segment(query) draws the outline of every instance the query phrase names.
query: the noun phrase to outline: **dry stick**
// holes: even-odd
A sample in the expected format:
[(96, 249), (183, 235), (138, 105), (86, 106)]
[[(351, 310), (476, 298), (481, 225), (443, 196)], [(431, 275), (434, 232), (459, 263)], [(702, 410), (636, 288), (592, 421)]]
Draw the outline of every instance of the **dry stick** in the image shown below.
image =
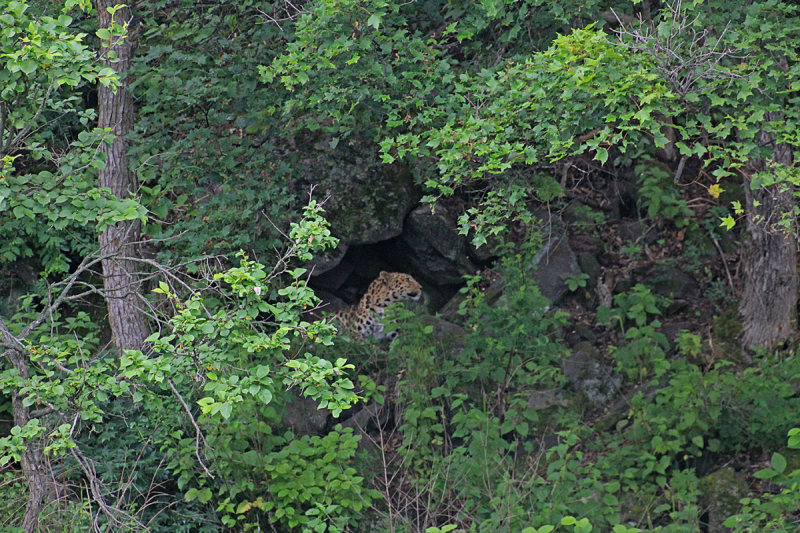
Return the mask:
[[(70, 450), (73, 456), (87, 478), (88, 486), (88, 491), (92, 493), (93, 499), (98, 506), (100, 511), (106, 515), (109, 521), (109, 525), (121, 527), (128, 526), (117, 516), (120, 515), (134, 522), (142, 529), (148, 530), (141, 522), (131, 515), (116, 507), (112, 507), (105, 502), (101, 482), (97, 476), (96, 469), (90, 460), (84, 456), (80, 448), (77, 446)], [(101, 531), (97, 525), (97, 521), (93, 521), (93, 529), (99, 533)]]
[(199, 454), (200, 442), (200, 438), (203, 437), (203, 442), (205, 439), (202, 435), (202, 431), (191, 412), (190, 408), (174, 385), (170, 377), (168, 381), (170, 388), (182, 404), (190, 418), (190, 419), (196, 430), (196, 444), (195, 451), (199, 462), (206, 474), (213, 479), (216, 477), (209, 471)]
[(718, 251), (722, 260), (727, 276), (731, 289), (733, 295), (735, 295), (735, 291), (730, 271), (729, 270), (725, 256), (718, 241), (711, 231), (709, 232), (710, 236)]
[(674, 178), (673, 182), (676, 186), (680, 184), (681, 175), (682, 175), (687, 158), (687, 156), (683, 155), (680, 160)]

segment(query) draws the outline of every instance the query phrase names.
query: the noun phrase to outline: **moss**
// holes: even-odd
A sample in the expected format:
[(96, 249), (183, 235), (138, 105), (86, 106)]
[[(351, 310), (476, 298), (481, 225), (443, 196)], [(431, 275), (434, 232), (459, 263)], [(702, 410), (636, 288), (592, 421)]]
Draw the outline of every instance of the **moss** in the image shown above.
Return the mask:
[(711, 474), (700, 480), (698, 484), (698, 490), (700, 494), (700, 503), (708, 512), (708, 532), (720, 532), (728, 530), (721, 526), (727, 518), (737, 513), (741, 507), (739, 501), (748, 494), (748, 484), (735, 472), (734, 468), (727, 467)]

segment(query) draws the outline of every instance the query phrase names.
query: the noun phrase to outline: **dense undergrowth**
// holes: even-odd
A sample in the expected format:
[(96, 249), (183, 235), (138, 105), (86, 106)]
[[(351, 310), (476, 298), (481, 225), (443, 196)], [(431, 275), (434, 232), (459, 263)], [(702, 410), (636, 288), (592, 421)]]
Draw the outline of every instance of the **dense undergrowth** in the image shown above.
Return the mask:
[[(104, 132), (94, 131), (97, 80), (90, 43), (96, 28), (89, 1), (66, 17), (55, 4), (11, 2), (0, 18), (3, 52), (2, 131), (5, 141), (26, 133), (0, 163), (0, 284), (4, 340), (28, 330), (23, 342), (4, 344), (24, 355), (30, 372), (24, 376), (5, 357), (0, 365), (1, 409), (10, 414), (15, 399), (35, 416), (18, 424), (8, 416), (0, 433), (0, 533), (18, 532), (29, 489), (19, 466), (27, 449), (39, 452), (50, 492), (38, 526), (41, 531), (432, 533), (451, 531), (518, 533), (800, 531), (800, 352), (793, 342), (754, 351), (742, 350), (738, 312), (740, 241), (735, 222), (747, 200), (740, 182), (772, 187), (799, 182), (790, 167), (747, 181), (735, 173), (751, 158), (771, 155), (751, 139), (771, 134), (795, 145), (797, 69), (795, 7), (770, 1), (750, 3), (742, 21), (719, 18), (740, 11), (718, 0), (695, 4), (688, 13), (707, 27), (737, 26), (726, 46), (742, 51), (709, 69), (703, 57), (687, 55), (677, 78), (664, 80), (657, 39), (627, 55), (592, 23), (603, 18), (600, 2), (381, 2), (324, 1), (307, 13), (288, 3), (144, 0), (136, 5), (140, 44), (130, 73), (138, 117), (128, 156), (140, 182), (135, 198), (117, 199), (96, 187)], [(379, 226), (388, 214), (352, 184), (382, 182), (375, 198), (408, 181), (410, 193), (393, 207), (450, 196), (457, 230), (493, 250), (481, 259), (482, 274), (465, 278), (459, 306), (445, 320), (408, 305), (389, 310), (387, 329), (399, 328), (399, 340), (387, 345), (336, 336), (325, 321), (309, 324), (304, 313), (320, 303), (308, 286), (311, 256), (335, 245), (318, 204), (306, 205), (310, 189), (354, 201), (340, 218), (376, 215), (341, 227)], [(114, 221), (141, 219), (152, 336), (148, 350), (113, 356), (99, 266), (80, 270), (97, 252), (97, 232)], [(553, 307), (533, 280), (535, 260), (546, 237), (532, 221), (543, 211), (560, 213), (569, 243), (590, 263), (563, 281), (570, 293)], [(644, 3), (619, 8), (653, 17), (662, 39), (693, 46), (695, 33)], [(79, 270), (72, 282), (84, 293), (38, 319)], [(682, 296), (672, 281), (684, 276), (698, 284)], [(298, 430), (297, 418), (322, 419), (315, 430)], [(793, 228), (790, 213), (778, 213), (780, 232)], [(284, 248), (274, 266), (256, 261)], [(784, 105), (786, 121), (764, 119)], [(655, 161), (669, 143), (675, 154)], [(675, 79), (695, 83), (682, 93)]]

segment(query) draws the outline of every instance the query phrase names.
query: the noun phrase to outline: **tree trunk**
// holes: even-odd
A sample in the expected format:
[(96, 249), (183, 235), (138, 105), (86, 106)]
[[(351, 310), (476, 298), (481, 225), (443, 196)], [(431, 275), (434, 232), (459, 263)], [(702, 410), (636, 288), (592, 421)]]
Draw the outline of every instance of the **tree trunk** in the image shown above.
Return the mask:
[[(24, 477), (28, 483), (28, 502), (22, 520), (21, 526), (25, 533), (34, 533), (38, 528), (40, 514), (47, 500), (53, 492), (51, 479), (47, 476), (46, 466), (43, 459), (40, 440), (30, 440), (25, 443), (26, 447), (21, 456), (21, 465)], [(20, 341), (13, 337), (0, 317), (0, 338), (6, 349), (2, 356), (7, 357), (21, 379), (28, 379), (28, 364), (26, 356), (22, 350)], [(15, 425), (21, 428), (27, 425), (31, 418), (30, 408), (24, 405), (24, 398), (16, 387), (12, 392), (12, 412)]]
[[(110, 326), (118, 352), (128, 349), (141, 350), (149, 334), (147, 315), (142, 311), (139, 290), (138, 264), (126, 257), (136, 257), (138, 236), (138, 221), (118, 222), (103, 231), (99, 237), (100, 253), (108, 258), (102, 260)], [(99, 128), (110, 128), (115, 137), (111, 146), (103, 145), (103, 150), (106, 155), (106, 167), (99, 174), (100, 186), (109, 188), (117, 198), (127, 198), (137, 189), (136, 176), (127, 168), (127, 141), (125, 137), (133, 128), (134, 117), (133, 100), (127, 90), (128, 81), (123, 79), (122, 86), (117, 88), (116, 93), (104, 86), (99, 86)], [(128, 72), (133, 48), (130, 36), (112, 47), (116, 54), (116, 61), (106, 63), (123, 76)], [(100, 28), (109, 28), (111, 21), (111, 16), (106, 8), (118, 4), (116, 0), (96, 0)], [(115, 12), (114, 19), (119, 25), (131, 20), (131, 11), (126, 7)], [(107, 54), (109, 43), (104, 41), (102, 51)]]
[[(38, 530), (39, 516), (44, 505), (47, 493), (45, 478), (45, 466), (42, 458), (40, 446), (37, 441), (27, 441), (25, 450), (21, 456), (21, 464), (24, 477), (28, 483), (29, 495), (21, 526), (26, 533), (32, 533)], [(23, 404), (23, 398), (15, 388), (12, 394), (12, 406), (15, 425), (22, 428), (30, 421), (30, 409)], [(9, 350), (10, 359), (20, 378), (26, 379), (28, 367), (24, 355), (16, 350)]]
[[(791, 228), (784, 228), (777, 225), (782, 215), (791, 216), (794, 203), (793, 187), (786, 183), (750, 191), (749, 183), (745, 183), (747, 220), (747, 232), (741, 260), (744, 274), (744, 287), (739, 309), (743, 319), (743, 343), (745, 347), (770, 347), (789, 338), (796, 328), (796, 314), (798, 279), (796, 255), (796, 239)], [(773, 138), (762, 130), (758, 140), (761, 146), (771, 146), (773, 150), (772, 159), (774, 165), (789, 167), (792, 163), (792, 153), (788, 145), (775, 143)], [(752, 159), (748, 165), (751, 172), (769, 171), (766, 159)], [(771, 113), (767, 120), (778, 118)]]

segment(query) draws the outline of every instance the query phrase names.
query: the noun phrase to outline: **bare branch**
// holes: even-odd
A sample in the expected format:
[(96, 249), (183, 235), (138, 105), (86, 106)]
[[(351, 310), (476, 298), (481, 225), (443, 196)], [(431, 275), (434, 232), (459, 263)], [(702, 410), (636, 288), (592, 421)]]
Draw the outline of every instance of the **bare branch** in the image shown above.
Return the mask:
[[(133, 516), (117, 507), (113, 507), (105, 501), (105, 492), (107, 492), (98, 476), (95, 468), (93, 462), (84, 455), (79, 447), (75, 446), (70, 451), (86, 477), (88, 488), (93, 500), (97, 505), (99, 509), (107, 518), (111, 526), (119, 528), (124, 531), (130, 531), (130, 525), (135, 524), (140, 530), (147, 530), (148, 528)], [(93, 520), (93, 526), (94, 530), (100, 533), (101, 531), (97, 520)]]
[(56, 285), (64, 284), (65, 287), (57, 299), (40, 313), (38, 317), (22, 330), (17, 339), (25, 339), (30, 333), (30, 332), (43, 323), (45, 319), (53, 314), (66, 299), (71, 289), (79, 276), (89, 269), (93, 265), (100, 261), (100, 257), (92, 260), (92, 256), (86, 256), (74, 273), (68, 277), (62, 282)]
[(209, 470), (204, 463), (200, 455), (200, 443), (201, 437), (204, 443), (205, 439), (202, 433), (202, 431), (195, 419), (188, 405), (174, 385), (172, 378), (168, 379), (168, 383), (171, 389), (183, 406), (196, 430), (196, 443), (195, 450), (196, 456), (200, 464), (207, 475), (213, 479), (216, 478)]
[[(743, 60), (748, 56), (736, 50), (724, 47), (724, 38), (729, 29), (729, 22), (717, 37), (707, 27), (698, 32), (695, 28), (695, 23), (700, 14), (691, 19), (679, 0), (674, 4), (666, 4), (672, 15), (670, 31), (668, 35), (659, 35), (657, 28), (639, 21), (632, 21), (612, 11), (620, 28), (613, 31), (620, 37), (617, 45), (636, 52), (646, 52), (654, 61), (657, 69), (676, 93), (683, 97), (691, 93), (700, 91), (698, 84), (701, 80), (736, 79), (744, 79), (743, 75), (731, 71), (718, 69), (719, 63), (725, 59)], [(624, 40), (626, 36), (632, 43)]]
[(273, 16), (259, 9), (257, 10), (263, 18), (262, 24), (273, 23), (283, 32), (283, 29), (279, 22), (293, 21), (303, 14), (310, 14), (313, 12), (296, 7), (290, 0), (285, 0), (286, 7), (281, 10), (284, 12), (279, 15), (277, 13), (278, 9), (274, 9)]

